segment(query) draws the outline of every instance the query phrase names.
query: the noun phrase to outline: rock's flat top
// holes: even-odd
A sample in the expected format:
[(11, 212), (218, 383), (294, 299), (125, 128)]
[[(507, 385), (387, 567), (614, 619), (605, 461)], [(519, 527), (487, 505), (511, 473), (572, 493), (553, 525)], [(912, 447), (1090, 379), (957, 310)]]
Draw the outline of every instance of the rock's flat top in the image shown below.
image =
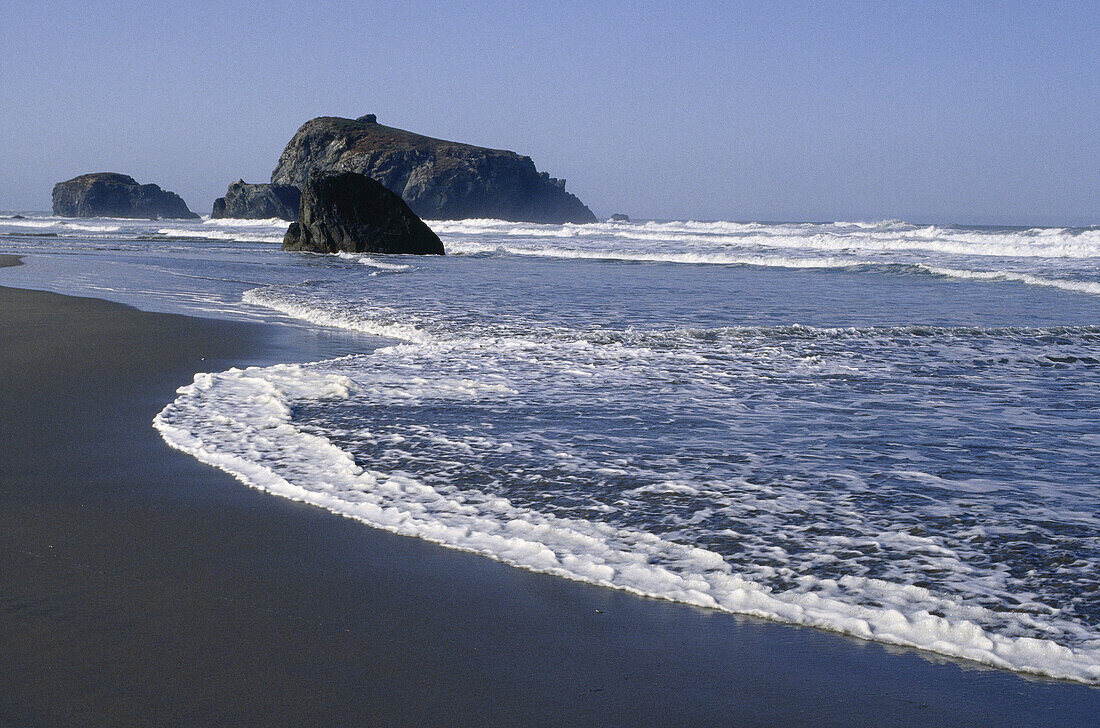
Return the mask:
[(412, 212), (402, 199), (373, 179), (359, 173), (313, 170), (302, 192), (298, 221), (291, 224), (284, 238), (282, 249), (323, 253), (349, 252), (395, 254), (444, 254), (443, 244), (432, 230)]
[(98, 181), (106, 183), (113, 183), (123, 185), (138, 185), (139, 183), (131, 176), (119, 173), (109, 172), (98, 172), (80, 175), (60, 184), (72, 184), (89, 185)]
[(195, 219), (200, 217), (188, 209), (186, 203), (175, 193), (163, 190), (156, 184), (139, 184), (130, 176), (112, 172), (101, 172), (81, 175), (55, 185), (52, 194), (53, 213), (60, 216), (77, 217), (118, 217), (155, 219), (160, 218), (172, 218)]
[(312, 169), (356, 172), (367, 175), (401, 196), (415, 213), (425, 218), (452, 219), (483, 217), (536, 222), (596, 222), (596, 218), (582, 202), (564, 189), (565, 183), (537, 170), (530, 158), (513, 152), (442, 140), (377, 123), (370, 114), (354, 120), (337, 117), (319, 117), (304, 124), (289, 142), (272, 174), (271, 183), (304, 186)]

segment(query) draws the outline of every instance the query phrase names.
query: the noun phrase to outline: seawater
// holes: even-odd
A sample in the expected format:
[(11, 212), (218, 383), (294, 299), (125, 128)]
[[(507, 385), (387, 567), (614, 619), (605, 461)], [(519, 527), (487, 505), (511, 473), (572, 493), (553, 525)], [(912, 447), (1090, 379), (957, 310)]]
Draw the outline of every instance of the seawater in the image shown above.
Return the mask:
[(0, 272), (0, 282), (105, 297), (150, 309), (355, 330), (378, 344), (331, 360), (198, 374), (155, 419), (166, 442), (271, 493), (310, 502), (374, 526), (479, 553), (521, 567), (680, 602), (825, 629), (1042, 675), (1100, 684), (1100, 479), (1094, 457), (1100, 445), (1100, 228), (938, 228), (897, 222), (806, 224), (654, 222), (551, 226), (491, 221), (431, 221), (451, 255), (441, 258), (290, 254), (276, 250), (286, 224), (275, 221), (145, 222), (38, 217), (0, 221), (0, 252), (27, 254), (31, 265)]

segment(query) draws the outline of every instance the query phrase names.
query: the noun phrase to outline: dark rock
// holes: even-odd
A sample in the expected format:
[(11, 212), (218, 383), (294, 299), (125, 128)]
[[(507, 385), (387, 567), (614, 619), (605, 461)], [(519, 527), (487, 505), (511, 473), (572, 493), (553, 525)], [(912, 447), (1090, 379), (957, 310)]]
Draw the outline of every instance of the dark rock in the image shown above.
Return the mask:
[(615, 222), (629, 222), (630, 218), (628, 215), (620, 213), (614, 213), (609, 219), (610, 221)]
[(299, 188), (291, 185), (251, 184), (239, 180), (229, 185), (226, 196), (215, 200), (212, 213), (213, 218), (263, 219), (278, 218), (292, 221), (297, 219), (301, 193)]
[(94, 173), (82, 175), (55, 185), (52, 194), (53, 213), (60, 216), (73, 217), (115, 217), (155, 219), (160, 218), (175, 218), (198, 219), (198, 215), (190, 211), (184, 201), (175, 193), (163, 190), (156, 184), (139, 185), (131, 176), (115, 173)]
[(444, 254), (443, 245), (433, 231), (413, 213), (402, 199), (371, 178), (357, 173), (313, 170), (303, 190), (299, 210), (298, 221), (291, 224), (284, 238), (282, 249), (327, 253), (345, 252), (408, 254)]
[(369, 176), (403, 198), (415, 214), (432, 219), (494, 218), (507, 220), (552, 223), (577, 223), (596, 222), (595, 216), (579, 199), (564, 190), (566, 182), (537, 171), (531, 159), (516, 153), (445, 141), (378, 124), (371, 113), (356, 120), (333, 117), (319, 117), (304, 124), (285, 148), (270, 181), (275, 184), (303, 186), (312, 170), (353, 171)]
[(15, 214), (9, 219), (17, 220), (21, 220), (26, 219), (25, 217), (19, 214)]

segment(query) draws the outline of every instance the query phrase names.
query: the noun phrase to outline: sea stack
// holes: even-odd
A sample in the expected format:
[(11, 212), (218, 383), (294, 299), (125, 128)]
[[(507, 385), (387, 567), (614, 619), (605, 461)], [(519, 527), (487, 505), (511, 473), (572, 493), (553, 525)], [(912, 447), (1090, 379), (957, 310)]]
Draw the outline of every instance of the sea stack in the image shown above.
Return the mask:
[(185, 202), (174, 192), (163, 190), (156, 184), (138, 184), (131, 176), (109, 172), (101, 172), (82, 175), (55, 185), (52, 192), (52, 202), (53, 214), (68, 217), (115, 217), (153, 219), (164, 218), (199, 219), (198, 215), (189, 210)]
[(542, 223), (596, 223), (596, 217), (577, 197), (565, 191), (565, 181), (538, 171), (530, 158), (513, 152), (441, 140), (378, 124), (374, 113), (354, 119), (321, 116), (304, 124), (286, 146), (270, 179), (273, 184), (304, 187), (312, 170), (353, 171), (370, 177), (401, 197), (416, 215), (429, 219), (491, 218)]
[(444, 254), (444, 248), (438, 237), (409, 207), (401, 198), (371, 178), (358, 173), (313, 170), (302, 191), (297, 221), (290, 225), (282, 245), (283, 250), (328, 253), (344, 252), (404, 254)]
[(297, 219), (301, 193), (300, 188), (290, 185), (260, 184), (247, 184), (242, 179), (229, 185), (226, 196), (215, 199), (211, 217), (216, 218), (259, 219), (279, 218), (290, 221)]

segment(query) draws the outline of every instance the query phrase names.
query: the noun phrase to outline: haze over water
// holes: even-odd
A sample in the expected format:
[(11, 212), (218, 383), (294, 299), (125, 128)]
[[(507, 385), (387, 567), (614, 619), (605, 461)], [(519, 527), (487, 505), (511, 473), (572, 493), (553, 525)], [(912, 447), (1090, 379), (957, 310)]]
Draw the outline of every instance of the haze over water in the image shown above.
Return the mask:
[(72, 220), (35, 215), (26, 220), (0, 220), (0, 252), (30, 255), (30, 265), (5, 271), (5, 283), (115, 299), (149, 309), (342, 328), (372, 336), (379, 347), (326, 361), (200, 374), (156, 419), (167, 442), (277, 495), (301, 499), (377, 526), (538, 570), (658, 597), (903, 644), (1016, 670), (1100, 682), (1100, 605), (1094, 565), (1100, 557), (1100, 491), (1092, 459), (1100, 440), (1100, 231), (1095, 228), (979, 228), (918, 226), (900, 222), (809, 224), (648, 222), (553, 226), (491, 221), (431, 221), (450, 253), (444, 258), (325, 256), (280, 253), (284, 222)]

